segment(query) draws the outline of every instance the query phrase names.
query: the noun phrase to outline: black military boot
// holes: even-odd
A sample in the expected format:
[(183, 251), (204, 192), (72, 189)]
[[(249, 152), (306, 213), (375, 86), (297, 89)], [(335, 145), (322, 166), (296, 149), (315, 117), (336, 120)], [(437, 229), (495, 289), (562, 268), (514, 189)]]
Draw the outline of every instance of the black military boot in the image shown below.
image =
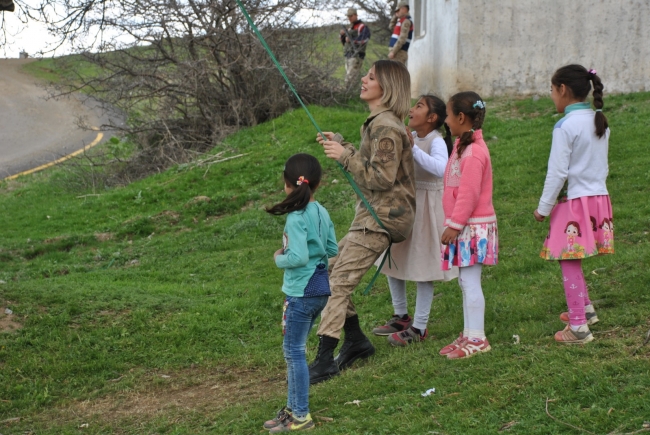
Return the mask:
[(317, 356), (313, 363), (309, 365), (310, 384), (312, 385), (329, 379), (334, 376), (339, 375), (339, 370), (337, 365), (334, 360), (333, 354), (338, 344), (339, 340), (322, 334), (319, 338), (320, 341)]
[(344, 326), (344, 342), (340, 350), (339, 355), (336, 356), (335, 361), (337, 363), (339, 370), (343, 370), (351, 366), (357, 360), (361, 358), (365, 359), (371, 356), (375, 353), (375, 348), (362, 331), (359, 325), (358, 315), (346, 318)]

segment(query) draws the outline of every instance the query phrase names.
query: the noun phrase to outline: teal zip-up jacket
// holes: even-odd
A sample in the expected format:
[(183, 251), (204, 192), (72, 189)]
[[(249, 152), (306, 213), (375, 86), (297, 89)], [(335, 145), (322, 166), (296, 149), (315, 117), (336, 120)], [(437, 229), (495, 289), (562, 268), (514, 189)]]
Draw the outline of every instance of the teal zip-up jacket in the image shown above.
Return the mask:
[(328, 258), (338, 255), (338, 247), (333, 224), (326, 209), (316, 201), (309, 203), (305, 209), (289, 213), (285, 224), (283, 245), (284, 249), (284, 254), (279, 255), (275, 258), (275, 262), (278, 267), (284, 270), (284, 280), (282, 290), (286, 295), (296, 297), (303, 297), (305, 288), (311, 277), (314, 273), (317, 265), (322, 264), (328, 265)]

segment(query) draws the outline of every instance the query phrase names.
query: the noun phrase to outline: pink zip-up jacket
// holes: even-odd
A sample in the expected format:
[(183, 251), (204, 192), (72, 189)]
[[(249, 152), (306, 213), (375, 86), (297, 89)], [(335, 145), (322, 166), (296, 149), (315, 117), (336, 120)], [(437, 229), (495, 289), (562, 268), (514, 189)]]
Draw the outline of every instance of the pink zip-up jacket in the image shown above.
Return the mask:
[(476, 130), (473, 136), (473, 143), (467, 146), (459, 161), (457, 150), (459, 139), (455, 141), (454, 148), (446, 166), (444, 177), (443, 208), (445, 216), (445, 226), (460, 231), (468, 224), (492, 223), (496, 222), (496, 216), (492, 201), (493, 180), (492, 175), (492, 169), (489, 151), (483, 139), (482, 130)]

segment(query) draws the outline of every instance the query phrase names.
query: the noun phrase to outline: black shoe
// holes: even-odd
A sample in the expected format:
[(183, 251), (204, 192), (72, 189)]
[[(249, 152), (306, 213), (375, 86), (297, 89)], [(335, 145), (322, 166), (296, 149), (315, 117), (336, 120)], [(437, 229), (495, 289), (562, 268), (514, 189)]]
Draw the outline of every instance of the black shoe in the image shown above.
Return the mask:
[(359, 359), (364, 359), (374, 355), (375, 349), (371, 342), (363, 333), (359, 325), (358, 315), (347, 318), (344, 325), (345, 336), (344, 341), (339, 353), (334, 360), (338, 366), (339, 371), (346, 369)]
[(338, 339), (323, 335), (318, 337), (320, 340), (318, 352), (315, 360), (309, 367), (310, 385), (325, 381), (340, 374), (339, 369), (333, 357), (333, 354), (339, 341)]

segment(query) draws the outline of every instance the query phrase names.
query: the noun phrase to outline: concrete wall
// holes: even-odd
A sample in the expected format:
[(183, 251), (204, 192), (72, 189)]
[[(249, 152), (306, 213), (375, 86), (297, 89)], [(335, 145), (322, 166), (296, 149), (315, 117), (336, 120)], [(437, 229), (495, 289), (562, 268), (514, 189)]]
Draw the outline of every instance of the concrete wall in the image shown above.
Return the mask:
[[(421, 0), (426, 16), (426, 27), (425, 34), (421, 37), (417, 36), (417, 29), (409, 50), (408, 68), (412, 79), (412, 89), (415, 97), (420, 94), (429, 93), (440, 94), (439, 89), (453, 89), (456, 84), (458, 49), (458, 15), (459, 0)], [(414, 9), (413, 0), (411, 0), (411, 10)], [(418, 19), (414, 16), (414, 21), (418, 24)], [(435, 26), (432, 25), (435, 16)]]
[(420, 0), (426, 3), (427, 27), (424, 36), (414, 40), (409, 52), (409, 67), (413, 80), (413, 96), (426, 92), (432, 92), (445, 98), (460, 90), (473, 90), (484, 96), (511, 94), (545, 94), (549, 92), (551, 75), (558, 67), (571, 63), (578, 63), (597, 70), (605, 86), (605, 93), (650, 91), (650, 0)]

